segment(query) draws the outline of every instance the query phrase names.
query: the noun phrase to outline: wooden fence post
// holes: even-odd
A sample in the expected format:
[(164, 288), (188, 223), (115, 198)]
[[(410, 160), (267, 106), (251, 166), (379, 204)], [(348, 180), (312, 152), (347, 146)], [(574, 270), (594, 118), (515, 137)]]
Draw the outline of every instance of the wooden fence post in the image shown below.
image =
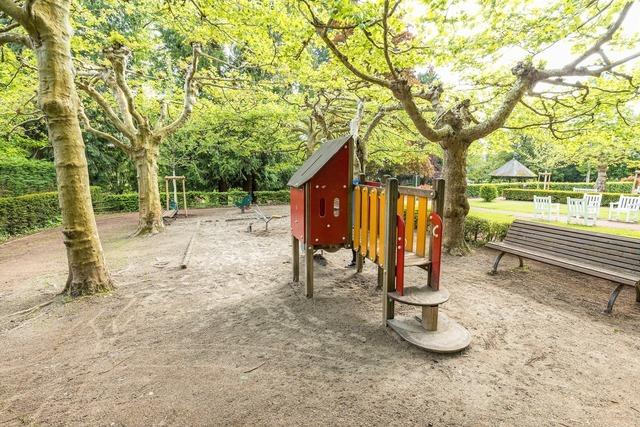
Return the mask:
[(394, 301), (388, 297), (388, 292), (395, 291), (396, 269), (397, 231), (397, 202), (399, 194), (397, 178), (389, 178), (385, 184), (386, 203), (385, 210), (385, 243), (384, 248), (385, 252), (384, 259), (384, 271), (382, 291), (383, 313), (383, 325), (386, 326), (388, 319), (393, 319), (394, 315)]

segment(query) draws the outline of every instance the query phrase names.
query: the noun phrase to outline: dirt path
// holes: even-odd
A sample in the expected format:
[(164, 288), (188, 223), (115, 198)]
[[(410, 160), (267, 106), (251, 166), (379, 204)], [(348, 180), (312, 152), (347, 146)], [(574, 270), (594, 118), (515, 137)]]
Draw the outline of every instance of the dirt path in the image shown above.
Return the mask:
[[(376, 274), (370, 262), (360, 276), (342, 267), (351, 256), (347, 250), (327, 255), (328, 265), (316, 267), (316, 298), (304, 299), (302, 285), (291, 283), (290, 243), (287, 218), (271, 221), (268, 231), (245, 232), (248, 221), (224, 221), (241, 216), (234, 208), (198, 211), (195, 218), (179, 219), (161, 235), (137, 240), (125, 237), (135, 228), (135, 215), (99, 217), (99, 226), (110, 266), (119, 285), (116, 293), (67, 303), (59, 301), (27, 316), (6, 316), (49, 299), (65, 283), (65, 258), (58, 232), (46, 232), (0, 246), (0, 425), (42, 425), (412, 425), (637, 425), (640, 415), (640, 310), (631, 291), (623, 291), (612, 316), (601, 315), (612, 284), (532, 262), (525, 272), (515, 268), (515, 260), (505, 259), (502, 273), (495, 277), (487, 275), (494, 253), (484, 249), (467, 258), (445, 258), (443, 283), (452, 293), (444, 310), (473, 333), (473, 346), (458, 356), (441, 356), (420, 351), (381, 328), (381, 296), (374, 288)], [(202, 221), (189, 268), (181, 271), (178, 267), (197, 220)], [(406, 282), (425, 280), (425, 272), (409, 269)], [(270, 212), (287, 213), (287, 207), (271, 207)]]

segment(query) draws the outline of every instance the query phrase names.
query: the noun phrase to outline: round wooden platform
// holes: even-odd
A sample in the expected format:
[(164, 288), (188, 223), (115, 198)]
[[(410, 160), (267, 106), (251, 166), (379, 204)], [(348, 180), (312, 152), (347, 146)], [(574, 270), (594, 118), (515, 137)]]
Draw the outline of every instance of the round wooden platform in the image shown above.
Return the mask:
[(406, 317), (398, 317), (387, 321), (388, 326), (390, 327), (404, 339), (412, 344), (425, 350), (440, 353), (453, 353), (458, 352), (468, 347), (471, 341), (471, 335), (465, 328), (456, 322), (450, 319), (443, 313), (439, 313), (438, 318), (438, 331), (428, 331), (423, 328), (419, 319)]
[(448, 300), (450, 295), (446, 289), (440, 288), (437, 292), (428, 286), (423, 286), (421, 287), (405, 287), (404, 290), (403, 295), (399, 295), (396, 291), (388, 293), (389, 298), (401, 303), (410, 305), (421, 306), (433, 306), (442, 304)]

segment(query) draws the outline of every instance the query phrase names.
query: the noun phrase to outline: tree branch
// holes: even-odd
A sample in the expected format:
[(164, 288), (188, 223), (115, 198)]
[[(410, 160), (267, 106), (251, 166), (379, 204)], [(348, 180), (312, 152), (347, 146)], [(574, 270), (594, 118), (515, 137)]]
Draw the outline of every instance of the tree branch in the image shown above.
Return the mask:
[(32, 50), (33, 45), (29, 36), (22, 34), (18, 34), (11, 32), (5, 33), (0, 33), (0, 47), (4, 44), (12, 43), (19, 44)]
[(79, 116), (83, 125), (84, 130), (94, 135), (99, 138), (110, 142), (128, 154), (131, 154), (132, 152), (131, 146), (123, 143), (119, 140), (113, 136), (107, 133), (101, 131), (92, 127), (88, 118), (85, 113), (84, 109), (82, 105), (80, 105), (79, 110)]
[(112, 65), (114, 77), (118, 88), (122, 93), (127, 107), (123, 114), (130, 114), (135, 121), (138, 127), (147, 127), (148, 124), (144, 117), (138, 112), (134, 101), (134, 97), (130, 89), (126, 80), (126, 71), (130, 52), (125, 46), (115, 45), (104, 50), (105, 55)]
[(194, 79), (196, 73), (201, 52), (201, 47), (199, 43), (193, 43), (192, 48), (193, 52), (192, 61), (186, 72), (184, 87), (184, 96), (183, 109), (179, 117), (172, 123), (162, 128), (158, 131), (159, 135), (164, 136), (171, 134), (185, 123), (191, 114), (194, 106), (197, 100), (197, 90)]
[(105, 98), (93, 87), (81, 81), (77, 82), (78, 87), (86, 93), (93, 99), (95, 100), (112, 124), (131, 141), (135, 138), (136, 130), (128, 126), (122, 121), (111, 107)]
[[(33, 37), (36, 33), (36, 32), (32, 22), (27, 13), (26, 9), (19, 6), (18, 4), (11, 0), (0, 0), (0, 10), (17, 22), (21, 26)], [(25, 8), (29, 3), (28, 1), (25, 5)]]

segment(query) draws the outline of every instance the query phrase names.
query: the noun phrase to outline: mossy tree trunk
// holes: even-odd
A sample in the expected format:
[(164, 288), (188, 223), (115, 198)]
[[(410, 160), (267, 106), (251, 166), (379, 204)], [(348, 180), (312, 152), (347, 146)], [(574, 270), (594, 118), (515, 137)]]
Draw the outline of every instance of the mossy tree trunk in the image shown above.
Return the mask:
[(162, 206), (158, 183), (158, 170), (159, 144), (148, 144), (140, 143), (144, 148), (133, 153), (133, 160), (136, 165), (139, 200), (139, 221), (137, 233), (142, 234), (154, 234), (162, 231), (164, 227), (162, 216)]
[[(78, 86), (98, 104), (107, 120), (124, 136), (123, 140), (93, 127), (82, 109), (80, 114), (83, 120), (85, 130), (106, 141), (111, 143), (126, 153), (135, 165), (137, 173), (139, 205), (139, 224), (135, 235), (154, 234), (163, 230), (162, 213), (162, 204), (158, 184), (158, 164), (160, 147), (164, 139), (181, 127), (190, 117), (197, 98), (197, 90), (194, 79), (201, 51), (199, 44), (194, 43), (192, 61), (186, 72), (184, 87), (184, 99), (182, 111), (174, 121), (169, 122), (169, 99), (163, 99), (158, 120), (155, 124), (137, 108), (134, 93), (129, 86), (126, 77), (131, 52), (124, 45), (115, 45), (104, 49), (104, 53), (111, 66), (107, 73), (94, 74), (90, 71), (83, 73), (83, 77), (77, 81)], [(95, 85), (97, 81), (103, 82), (118, 106), (118, 114), (105, 97)]]
[(466, 174), (468, 144), (463, 142), (456, 142), (449, 144), (445, 144), (444, 157), (444, 165), (443, 172), (446, 185), (444, 216), (444, 238), (443, 245), (446, 252), (455, 255), (463, 255), (469, 252), (469, 248), (464, 238), (464, 226), (465, 220), (470, 208), (466, 194), (467, 186), (467, 172)]
[(64, 293), (73, 296), (88, 295), (113, 289), (113, 284), (106, 266), (92, 206), (85, 148), (78, 117), (79, 101), (74, 82), (74, 68), (71, 53), (70, 1), (39, 0), (25, 3), (25, 7), (18, 7), (14, 2), (0, 1), (0, 9), (24, 27), (30, 38), (26, 45), (34, 49), (36, 55), (39, 85), (38, 102), (46, 118), (49, 139), (53, 147), (59, 200), (62, 215), (63, 239), (66, 247), (69, 271)]

